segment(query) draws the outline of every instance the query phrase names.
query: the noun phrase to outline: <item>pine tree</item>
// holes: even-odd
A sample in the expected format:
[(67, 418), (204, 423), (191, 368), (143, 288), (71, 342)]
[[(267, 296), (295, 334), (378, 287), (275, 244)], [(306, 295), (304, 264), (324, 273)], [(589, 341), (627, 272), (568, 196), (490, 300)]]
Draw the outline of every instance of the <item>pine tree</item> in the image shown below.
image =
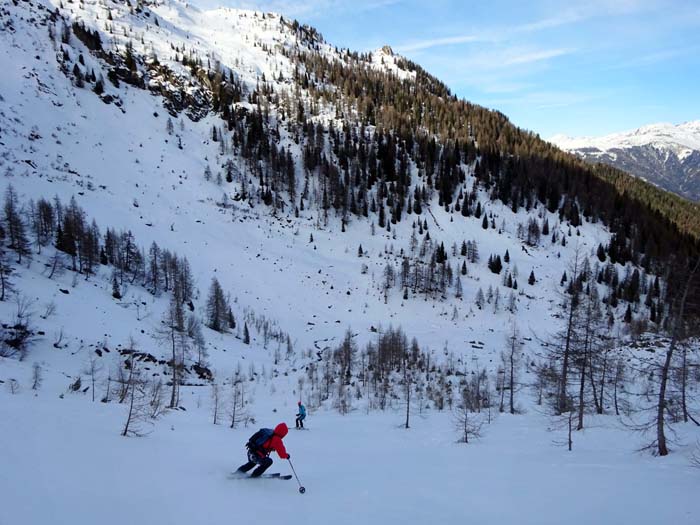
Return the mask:
[(485, 303), (485, 299), (483, 291), (480, 287), (475, 298), (475, 303), (479, 309), (482, 309)]
[(12, 185), (9, 185), (5, 193), (4, 214), (4, 221), (6, 232), (10, 243), (9, 247), (17, 253), (18, 257), (18, 263), (21, 264), (23, 256), (30, 257), (31, 255), (30, 244), (26, 234), (26, 227), (20, 210), (16, 193)]
[(627, 307), (626, 311), (624, 315), (623, 322), (628, 324), (631, 323), (632, 319), (632, 314), (631, 305), (628, 304)]
[(207, 301), (207, 326), (213, 330), (220, 332), (224, 332), (230, 325), (229, 315), (230, 309), (222, 288), (218, 280), (214, 277), (211, 284), (209, 295)]
[(605, 251), (601, 243), (598, 247), (597, 250), (597, 256), (601, 263), (606, 261), (606, 256)]
[(528, 283), (529, 285), (533, 285), (536, 283), (536, 279), (534, 274), (534, 270), (532, 270), (530, 275), (528, 279)]
[(250, 343), (250, 336), (247, 324), (247, 322), (245, 322), (244, 325), (244, 329), (243, 340), (244, 344), (249, 345)]
[(118, 300), (122, 298), (121, 292), (117, 275), (116, 268), (112, 273), (112, 279), (111, 277), (112, 285), (112, 297)]

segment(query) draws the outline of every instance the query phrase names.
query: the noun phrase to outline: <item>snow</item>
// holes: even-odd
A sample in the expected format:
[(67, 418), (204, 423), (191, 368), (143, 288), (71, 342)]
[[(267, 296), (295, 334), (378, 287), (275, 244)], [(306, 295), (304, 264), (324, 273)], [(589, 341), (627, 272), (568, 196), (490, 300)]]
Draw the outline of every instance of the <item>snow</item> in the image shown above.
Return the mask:
[[(285, 442), (306, 493), (300, 496), (295, 480), (230, 480), (226, 476), (245, 460), (243, 445), (257, 427), (230, 430), (224, 425), (213, 426), (204, 409), (171, 414), (145, 439), (123, 439), (116, 432), (123, 417), (122, 407), (110, 405), (96, 408), (89, 401), (42, 392), (35, 398), (29, 393), (12, 396), (1, 394), (0, 418), (4, 423), (0, 488), (5, 503), (0, 508), (0, 523), (43, 524), (53, 517), (69, 517), (74, 524), (166, 523), (171, 524), (253, 522), (262, 524), (285, 523), (452, 523), (465, 520), (483, 524), (517, 523), (546, 524), (633, 523), (637, 525), (671, 523), (680, 525), (697, 523), (692, 502), (697, 490), (697, 475), (677, 455), (661, 460), (634, 453), (635, 440), (625, 439), (621, 429), (599, 428), (575, 435), (574, 453), (552, 444), (553, 440), (563, 439), (563, 432), (548, 432), (545, 418), (536, 414), (498, 417), (488, 428), (483, 439), (467, 445), (457, 443), (448, 414), (433, 414), (413, 418), (411, 430), (401, 428), (401, 413), (339, 415), (323, 412), (308, 417), (309, 432), (291, 430)], [(261, 426), (292, 419), (293, 403), (273, 405), (280, 411), (265, 410)], [(288, 464), (275, 456), (270, 472), (292, 473)]]
[(392, 73), (402, 80), (410, 80), (415, 79), (416, 75), (415, 71), (408, 71), (401, 69), (398, 63), (399, 62), (399, 58), (388, 45), (373, 51), (371, 55), (373, 67), (377, 69), (383, 69)]

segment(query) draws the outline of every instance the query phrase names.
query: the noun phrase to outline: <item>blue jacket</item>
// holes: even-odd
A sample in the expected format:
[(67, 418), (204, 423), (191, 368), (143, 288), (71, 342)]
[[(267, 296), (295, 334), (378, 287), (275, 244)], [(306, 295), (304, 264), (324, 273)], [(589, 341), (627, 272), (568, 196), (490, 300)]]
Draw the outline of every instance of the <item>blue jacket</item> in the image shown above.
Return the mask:
[(304, 417), (306, 416), (306, 409), (304, 405), (302, 404), (303, 405), (299, 405), (298, 413), (297, 415), (303, 418)]

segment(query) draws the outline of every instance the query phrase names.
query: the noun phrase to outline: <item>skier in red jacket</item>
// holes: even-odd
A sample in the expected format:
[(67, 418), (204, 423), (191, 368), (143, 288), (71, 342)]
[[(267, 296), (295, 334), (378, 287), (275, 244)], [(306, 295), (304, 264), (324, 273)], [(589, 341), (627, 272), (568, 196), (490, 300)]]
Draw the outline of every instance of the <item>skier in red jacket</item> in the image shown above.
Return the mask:
[(285, 448), (282, 440), (288, 433), (288, 426), (283, 422), (275, 426), (274, 430), (266, 429), (261, 429), (252, 436), (246, 445), (248, 450), (248, 462), (238, 468), (237, 472), (244, 474), (257, 465), (257, 467), (250, 476), (252, 477), (259, 477), (272, 465), (273, 461), (269, 456), (272, 451), (275, 450), (281, 459), (289, 459), (290, 457)]

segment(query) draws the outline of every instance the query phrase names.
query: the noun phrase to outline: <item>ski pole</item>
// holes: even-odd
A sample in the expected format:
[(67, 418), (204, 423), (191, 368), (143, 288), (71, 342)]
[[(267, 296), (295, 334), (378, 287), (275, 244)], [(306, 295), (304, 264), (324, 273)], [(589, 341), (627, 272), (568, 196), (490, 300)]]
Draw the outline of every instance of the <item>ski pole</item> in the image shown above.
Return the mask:
[(301, 485), (301, 483), (298, 477), (291, 461), (291, 459), (287, 458), (289, 462), (295, 477), (299, 485), (299, 489), (298, 489), (301, 494), (305, 494), (305, 487)]

